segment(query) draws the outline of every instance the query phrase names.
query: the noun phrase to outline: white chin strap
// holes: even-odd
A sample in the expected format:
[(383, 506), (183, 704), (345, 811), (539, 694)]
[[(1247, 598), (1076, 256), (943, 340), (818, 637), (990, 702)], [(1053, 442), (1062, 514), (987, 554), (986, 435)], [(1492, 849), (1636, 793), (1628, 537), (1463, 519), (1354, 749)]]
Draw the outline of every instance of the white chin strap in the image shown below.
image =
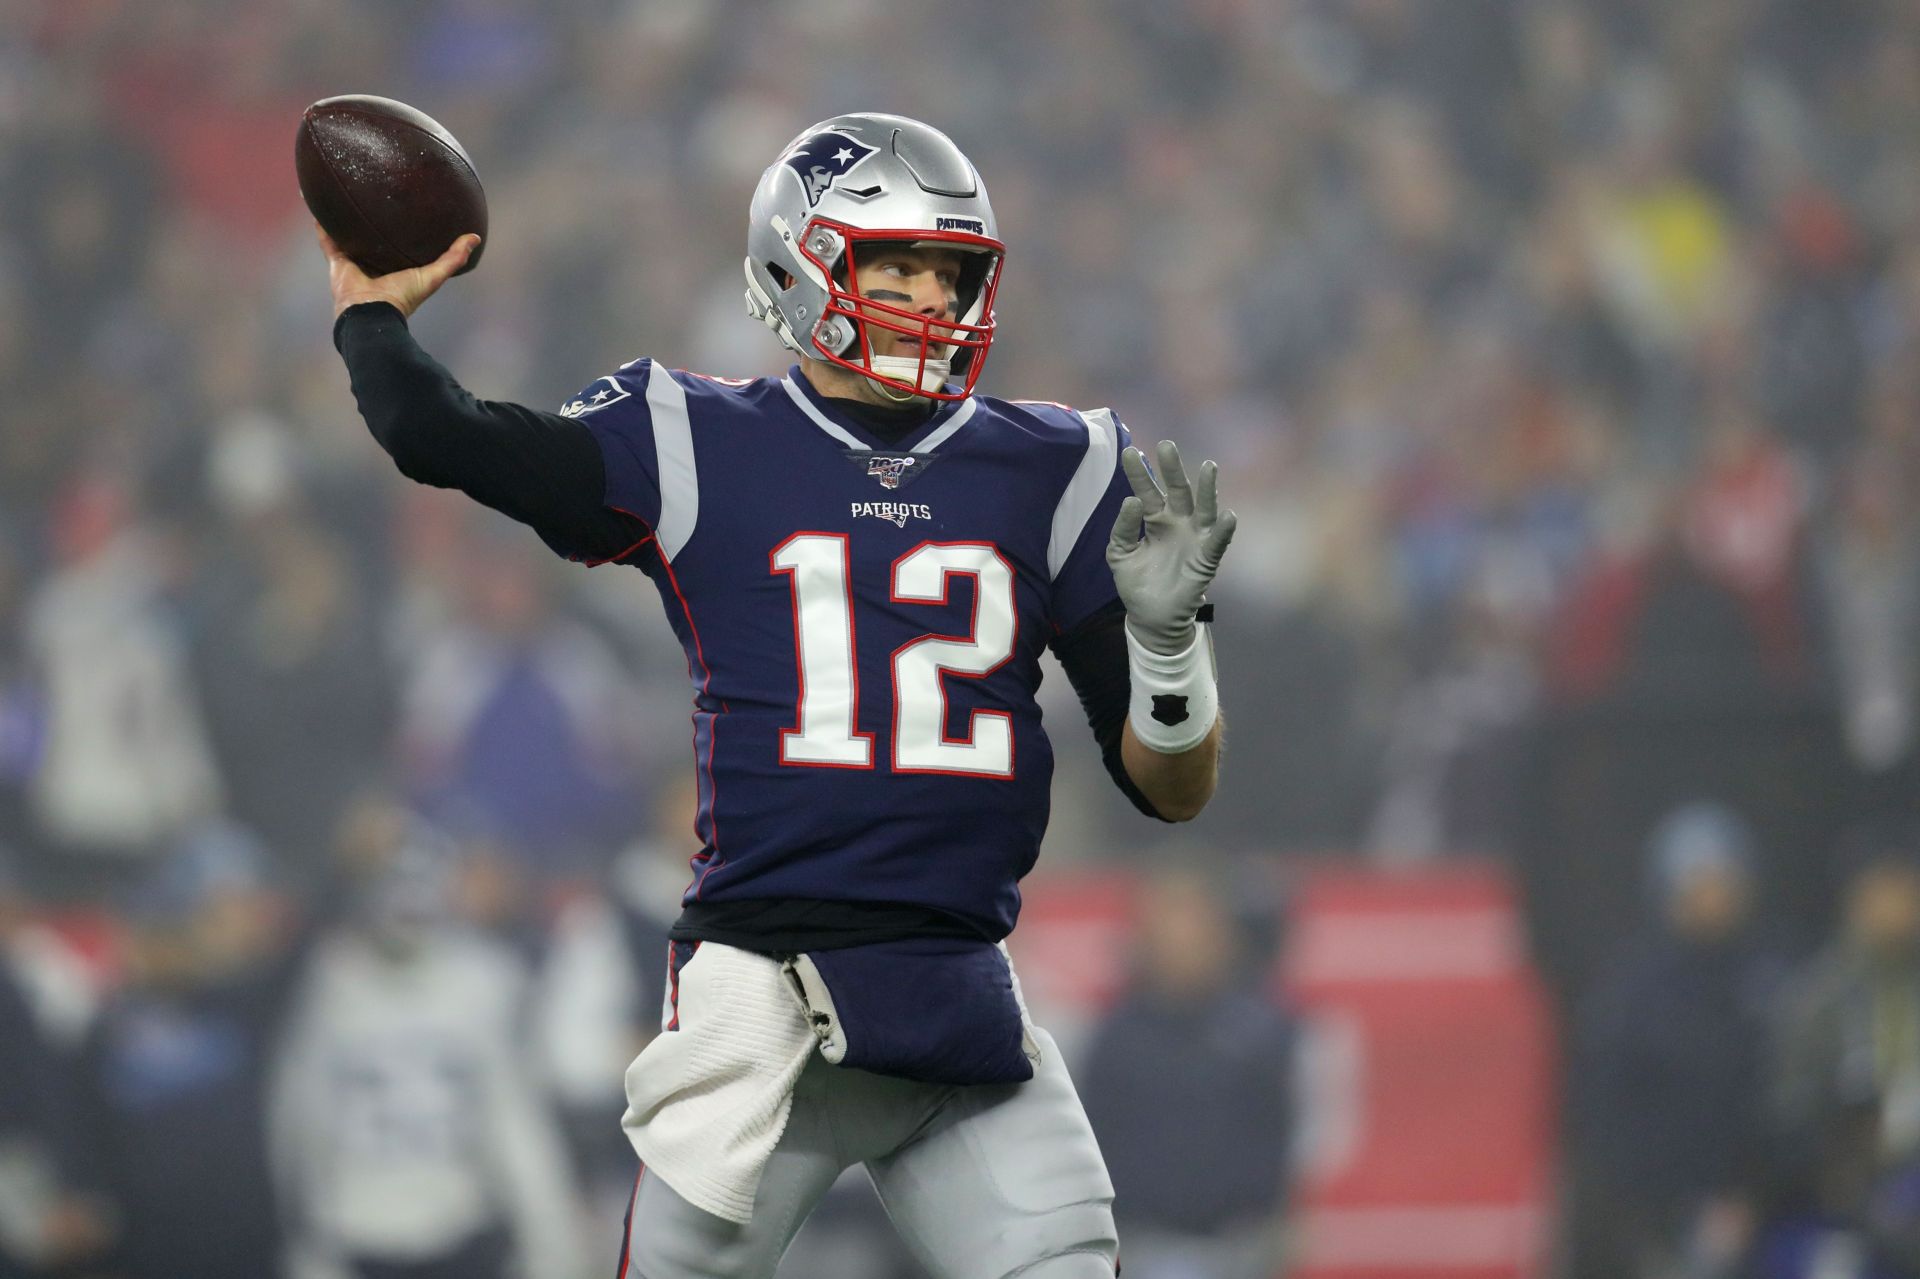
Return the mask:
[[(875, 373), (913, 385), (918, 376), (918, 385), (923, 392), (939, 391), (950, 377), (951, 357), (929, 358), (923, 364), (919, 359), (893, 356), (872, 356), (868, 362)], [(883, 384), (878, 384), (884, 392), (892, 393), (896, 390)]]

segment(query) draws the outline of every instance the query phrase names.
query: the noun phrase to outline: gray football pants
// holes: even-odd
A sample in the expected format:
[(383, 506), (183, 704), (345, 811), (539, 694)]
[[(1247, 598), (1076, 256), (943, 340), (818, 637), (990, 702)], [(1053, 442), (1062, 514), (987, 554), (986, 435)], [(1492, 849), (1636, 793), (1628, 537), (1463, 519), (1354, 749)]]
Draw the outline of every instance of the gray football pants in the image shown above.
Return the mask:
[(622, 1279), (768, 1279), (803, 1221), (843, 1170), (863, 1163), (899, 1235), (931, 1274), (943, 1279), (1112, 1279), (1117, 1243), (1111, 1209), (1112, 1189), (1094, 1136), (1052, 1037), (1036, 1028), (1042, 1058), (1033, 1079), (1019, 1085), (959, 1087), (924, 1084), (833, 1066), (817, 1056), (801, 1071), (787, 1125), (758, 1185), (752, 1222), (743, 1226), (694, 1208), (651, 1172), (643, 1172), (633, 1201)]

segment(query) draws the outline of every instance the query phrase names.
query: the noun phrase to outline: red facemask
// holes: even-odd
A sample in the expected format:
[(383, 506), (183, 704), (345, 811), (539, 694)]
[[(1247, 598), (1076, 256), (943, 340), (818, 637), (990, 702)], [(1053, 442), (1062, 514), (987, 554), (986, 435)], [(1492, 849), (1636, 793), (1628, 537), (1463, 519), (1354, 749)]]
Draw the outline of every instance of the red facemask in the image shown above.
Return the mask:
[[(991, 238), (967, 232), (856, 228), (819, 218), (809, 221), (798, 248), (829, 282), (826, 312), (814, 325), (814, 349), (827, 361), (901, 392), (942, 401), (964, 400), (974, 390), (997, 327), (993, 307), (1005, 245)], [(856, 282), (860, 247), (902, 243), (955, 247), (970, 259), (961, 284), (965, 320), (923, 315), (906, 308), (861, 297)], [(875, 364), (869, 325), (914, 339), (920, 348), (917, 362), (900, 357), (896, 367), (884, 371)], [(815, 248), (823, 232), (845, 244), (839, 262), (831, 267)], [(926, 390), (927, 374), (941, 374), (942, 362), (964, 379), (957, 392), (947, 384)], [(851, 325), (857, 342), (847, 349), (852, 359), (829, 348), (842, 346), (844, 339), (819, 340), (841, 324)], [(830, 240), (821, 247), (830, 253)]]

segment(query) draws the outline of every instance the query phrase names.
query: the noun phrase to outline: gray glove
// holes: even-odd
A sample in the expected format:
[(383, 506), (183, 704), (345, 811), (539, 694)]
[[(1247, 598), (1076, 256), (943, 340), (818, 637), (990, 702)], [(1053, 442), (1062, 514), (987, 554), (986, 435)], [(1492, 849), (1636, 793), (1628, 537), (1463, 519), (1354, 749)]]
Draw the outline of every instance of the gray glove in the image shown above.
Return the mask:
[(1139, 449), (1129, 446), (1120, 461), (1135, 493), (1123, 501), (1115, 522), (1106, 554), (1133, 636), (1147, 650), (1169, 656), (1184, 652), (1195, 640), (1195, 618), (1238, 524), (1234, 513), (1217, 511), (1217, 466), (1211, 461), (1202, 462), (1197, 485), (1190, 486), (1175, 444), (1164, 440), (1157, 447), (1158, 468), (1165, 484), (1164, 494), (1148, 470)]

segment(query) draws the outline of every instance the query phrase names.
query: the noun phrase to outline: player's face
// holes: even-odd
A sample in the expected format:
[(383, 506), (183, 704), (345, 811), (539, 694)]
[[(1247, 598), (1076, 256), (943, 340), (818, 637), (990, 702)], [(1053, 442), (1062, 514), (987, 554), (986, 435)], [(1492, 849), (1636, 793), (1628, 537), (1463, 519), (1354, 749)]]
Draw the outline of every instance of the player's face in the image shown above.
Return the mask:
[[(955, 321), (959, 312), (958, 284), (963, 258), (958, 251), (902, 245), (877, 245), (865, 250), (856, 264), (856, 289), (862, 297), (938, 321)], [(865, 326), (874, 356), (918, 359), (921, 354), (919, 338), (876, 325)], [(946, 353), (947, 345), (935, 342), (928, 356), (938, 358)]]
[(1899, 862), (1884, 862), (1868, 868), (1857, 876), (1849, 891), (1850, 924), (1856, 937), (1871, 954), (1905, 958), (1920, 946), (1920, 870)]

